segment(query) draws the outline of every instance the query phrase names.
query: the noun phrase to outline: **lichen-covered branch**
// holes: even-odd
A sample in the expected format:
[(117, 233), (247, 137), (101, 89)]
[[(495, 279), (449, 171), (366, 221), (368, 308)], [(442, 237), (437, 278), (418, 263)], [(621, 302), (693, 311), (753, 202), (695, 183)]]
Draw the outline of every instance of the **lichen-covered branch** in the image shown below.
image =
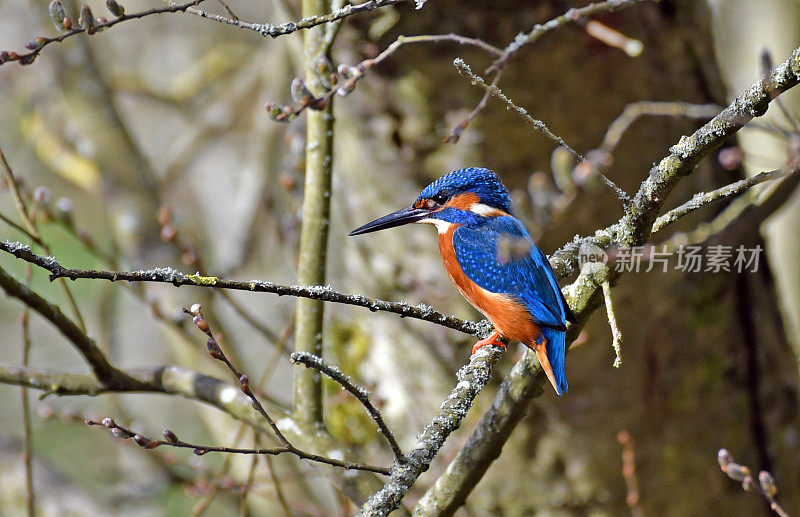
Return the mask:
[(168, 283), (178, 287), (183, 286), (271, 293), (280, 296), (293, 296), (362, 307), (374, 312), (379, 311), (391, 312), (401, 316), (423, 320), (479, 337), (485, 336), (490, 329), (487, 321), (475, 322), (461, 320), (452, 316), (448, 316), (424, 304), (413, 306), (400, 302), (393, 302), (369, 298), (361, 295), (349, 295), (335, 291), (328, 286), (311, 286), (283, 285), (260, 280), (240, 281), (194, 275), (188, 275), (169, 267), (135, 271), (111, 271), (76, 269), (62, 266), (53, 256), (42, 256), (34, 253), (28, 245), (14, 241), (0, 241), (0, 250), (11, 254), (20, 259), (50, 271), (52, 280), (57, 278), (82, 279), (100, 279), (112, 281)]
[(474, 399), (490, 379), (494, 366), (502, 354), (498, 347), (483, 347), (472, 356), (469, 363), (461, 368), (457, 373), (458, 383), (442, 404), (438, 415), (431, 420), (417, 439), (417, 443), (407, 455), (407, 461), (403, 463), (395, 462), (392, 467), (390, 477), (382, 489), (374, 494), (364, 505), (361, 510), (362, 517), (370, 517), (387, 515), (396, 509), (405, 495), (422, 473), (426, 471), (449, 435), (458, 428), (472, 405)]
[(657, 218), (652, 228), (652, 233), (656, 232), (695, 210), (696, 210), (707, 204), (717, 200), (730, 198), (753, 186), (772, 180), (783, 178), (796, 173), (800, 170), (800, 167), (796, 167), (784, 168), (760, 173), (751, 177), (741, 180), (712, 191), (695, 194), (691, 200)]
[[(718, 115), (688, 137), (682, 137), (678, 144), (670, 148), (670, 154), (653, 167), (634, 198), (631, 210), (612, 226), (597, 231), (593, 236), (574, 239), (551, 257), (551, 264), (562, 278), (578, 269), (577, 254), (581, 245), (586, 243), (605, 248), (613, 245), (634, 246), (643, 245), (651, 234), (654, 222), (667, 197), (678, 182), (693, 171), (699, 160), (714, 150), (755, 116), (763, 115), (771, 101), (784, 91), (797, 85), (800, 80), (800, 47), (786, 61), (773, 69), (769, 76), (760, 78)], [(499, 453), (544, 379), (539, 364), (527, 353), (514, 367), (496, 395), (490, 408), (484, 415), (475, 430), (445, 472), (421, 500), (415, 511), (421, 514), (451, 515), (464, 501)], [(584, 322), (589, 315), (602, 301), (602, 282), (607, 280), (613, 284), (619, 274), (610, 270), (607, 278), (595, 278), (592, 268), (585, 268), (574, 283), (568, 288), (570, 306), (580, 322)], [(569, 329), (568, 342), (576, 336), (580, 324)]]
[(408, 1), (409, 0), (370, 0), (359, 4), (350, 4), (326, 14), (309, 14), (304, 11), (304, 16), (300, 21), (278, 24), (246, 22), (236, 18), (207, 13), (196, 8), (186, 9), (187, 13), (194, 14), (218, 22), (257, 32), (263, 36), (273, 38), (341, 20), (350, 16), (367, 12), (380, 8)]

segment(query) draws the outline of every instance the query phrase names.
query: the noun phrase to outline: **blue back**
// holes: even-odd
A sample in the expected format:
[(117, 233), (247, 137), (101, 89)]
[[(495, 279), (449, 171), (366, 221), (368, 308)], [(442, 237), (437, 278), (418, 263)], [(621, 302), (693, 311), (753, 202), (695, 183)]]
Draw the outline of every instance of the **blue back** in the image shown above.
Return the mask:
[[(545, 255), (535, 246), (526, 230), (518, 220), (508, 215), (490, 218), (481, 218), (480, 224), (458, 227), (453, 234), (453, 244), (457, 260), (468, 278), (487, 291), (506, 294), (520, 300), (526, 307), (537, 324), (562, 331), (566, 329), (566, 321), (573, 318), (561, 292), (554, 273)], [(512, 253), (509, 260), (502, 260), (502, 246), (510, 246), (522, 251), (517, 254)]]

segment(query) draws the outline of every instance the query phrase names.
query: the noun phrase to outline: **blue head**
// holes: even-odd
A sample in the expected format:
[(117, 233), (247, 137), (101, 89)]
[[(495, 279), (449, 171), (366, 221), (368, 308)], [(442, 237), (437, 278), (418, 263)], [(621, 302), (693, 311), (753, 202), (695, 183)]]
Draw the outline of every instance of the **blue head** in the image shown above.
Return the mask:
[(434, 224), (438, 226), (438, 221), (473, 226), (488, 217), (507, 214), (513, 215), (511, 199), (507, 190), (495, 173), (488, 169), (477, 167), (458, 169), (439, 178), (423, 189), (415, 202), (410, 206), (366, 224), (352, 231), (349, 235), (356, 235), (416, 222)]

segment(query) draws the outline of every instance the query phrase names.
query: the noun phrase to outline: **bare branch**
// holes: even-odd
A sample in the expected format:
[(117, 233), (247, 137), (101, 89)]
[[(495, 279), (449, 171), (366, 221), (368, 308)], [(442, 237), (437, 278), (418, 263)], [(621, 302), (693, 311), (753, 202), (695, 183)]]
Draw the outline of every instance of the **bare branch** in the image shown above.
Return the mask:
[[(273, 456), (285, 453), (298, 454), (295, 450), (286, 446), (271, 448), (246, 448), (200, 445), (182, 441), (171, 430), (164, 430), (164, 440), (154, 440), (118, 424), (111, 418), (106, 417), (99, 421), (91, 420), (86, 420), (85, 424), (100, 426), (110, 429), (115, 437), (125, 439), (133, 439), (136, 444), (146, 449), (153, 449), (162, 445), (171, 447), (192, 449), (195, 455), (203, 455), (209, 452), (218, 452), (231, 454), (260, 455), (269, 455)], [(385, 468), (372, 466), (361, 463), (347, 463), (314, 455), (306, 455), (301, 457), (351, 470), (360, 470), (388, 475), (389, 470)]]
[[(253, 411), (250, 399), (236, 387), (219, 379), (177, 366), (132, 369), (125, 371), (137, 382), (107, 386), (92, 375), (71, 374), (9, 365), (0, 363), (0, 383), (24, 386), (43, 391), (45, 395), (87, 395), (94, 396), (106, 393), (124, 393), (141, 392), (177, 395), (213, 406), (262, 433), (272, 433), (265, 425), (261, 415)], [(277, 406), (269, 411), (280, 415), (277, 423), (286, 437), (293, 443), (307, 450), (347, 452), (343, 445), (322, 429), (308, 430)], [(342, 468), (334, 470), (331, 474), (337, 486), (352, 499), (364, 500), (365, 495), (373, 492), (382, 486), (380, 479), (370, 473), (346, 471)]]
[(393, 434), (384, 421), (380, 412), (372, 403), (369, 398), (370, 394), (366, 389), (353, 384), (349, 377), (344, 374), (338, 367), (325, 363), (320, 357), (304, 352), (295, 352), (291, 354), (290, 360), (294, 363), (299, 363), (316, 370), (326, 375), (338, 383), (349, 392), (365, 407), (372, 418), (376, 423), (392, 449), (397, 462), (402, 464), (406, 462), (406, 458), (402, 450), (396, 440)]
[(652, 228), (652, 234), (675, 222), (684, 216), (714, 201), (722, 199), (726, 199), (734, 196), (753, 186), (772, 180), (784, 178), (797, 173), (800, 167), (794, 165), (794, 167), (779, 169), (760, 173), (754, 176), (733, 183), (712, 191), (695, 194), (691, 200), (659, 217), (655, 221)]
[(622, 112), (608, 127), (599, 149), (612, 154), (626, 130), (639, 118), (643, 116), (653, 116), (684, 117), (692, 119), (709, 119), (715, 117), (723, 108), (714, 104), (695, 104), (680, 102), (668, 102), (640, 101), (626, 105)]
[(499, 58), (487, 69), (486, 73), (490, 73), (504, 68), (508, 60), (524, 46), (534, 42), (545, 33), (554, 30), (565, 24), (577, 22), (587, 17), (602, 13), (609, 12), (641, 2), (650, 2), (654, 0), (609, 0), (588, 5), (584, 7), (571, 9), (562, 15), (552, 19), (544, 24), (536, 24), (529, 33), (519, 33), (514, 41), (505, 48), (503, 55)]
[(281, 296), (287, 295), (363, 307), (373, 311), (383, 311), (433, 323), (481, 338), (488, 333), (490, 328), (487, 322), (472, 322), (445, 315), (424, 304), (413, 306), (400, 302), (392, 302), (374, 299), (359, 295), (348, 295), (334, 291), (328, 286), (287, 286), (259, 280), (241, 281), (227, 280), (216, 277), (205, 277), (198, 275), (188, 275), (171, 268), (160, 268), (128, 272), (73, 269), (64, 267), (53, 256), (41, 256), (34, 253), (28, 245), (12, 241), (1, 241), (0, 250), (50, 271), (52, 280), (57, 278), (82, 279), (101, 279), (113, 281), (168, 283), (177, 287), (184, 286), (272, 293)]
[[(600, 12), (612, 10), (641, 0), (635, 0), (621, 1), (617, 0), (591, 5), (577, 9), (571, 9), (567, 13), (544, 24), (537, 24), (529, 34), (520, 33), (499, 55), (493, 64), (484, 72), (488, 74), (494, 72), (495, 76), (490, 84), (491, 87), (497, 87), (504, 71), (506, 62), (524, 45), (532, 43), (546, 32), (557, 28), (569, 22), (583, 22), (584, 18)], [(621, 49), (633, 57), (642, 51), (642, 42), (628, 38), (616, 31), (598, 22), (592, 21), (585, 24), (586, 29), (589, 34), (607, 44)], [(485, 107), (492, 93), (491, 89), (487, 89), (476, 107), (460, 122), (453, 129), (445, 139), (445, 143), (457, 143), (462, 133)]]
[(122, 22), (157, 14), (180, 12), (185, 11), (191, 7), (197, 5), (204, 0), (194, 0), (190, 2), (179, 4), (172, 4), (168, 6), (159, 8), (152, 8), (147, 10), (129, 14), (124, 14), (114, 19), (100, 23), (99, 21), (88, 28), (78, 27), (70, 29), (65, 33), (59, 36), (51, 38), (45, 37), (38, 37), (28, 43), (27, 48), (31, 49), (31, 52), (20, 54), (8, 52), (2, 52), (4, 57), (0, 57), (0, 65), (6, 62), (17, 61), (22, 65), (27, 65), (33, 63), (36, 58), (46, 46), (52, 43), (59, 43), (71, 37), (81, 33), (94, 34)]
[(298, 106), (283, 106), (273, 102), (266, 103), (265, 108), (273, 119), (280, 122), (290, 122), (303, 111), (308, 108), (315, 110), (324, 108), (335, 95), (346, 96), (352, 92), (368, 70), (379, 64), (396, 52), (399, 48), (407, 44), (424, 43), (439, 43), (448, 42), (477, 47), (495, 56), (502, 53), (499, 49), (479, 39), (470, 38), (451, 33), (450, 34), (430, 35), (400, 36), (382, 52), (375, 57), (366, 59), (353, 66), (340, 65), (338, 74), (332, 74), (335, 80), (333, 85), (320, 95), (314, 96), (309, 92)]
[(566, 149), (581, 161), (587, 161), (584, 157), (567, 144), (562, 138), (556, 135), (541, 121), (530, 116), (525, 109), (515, 104), (500, 90), (493, 84), (491, 85), (487, 84), (484, 79), (473, 72), (469, 66), (460, 58), (454, 59), (454, 65), (462, 74), (467, 76), (473, 84), (482, 88), (505, 103), (508, 109), (511, 109), (531, 124), (537, 130)]
[[(245, 394), (251, 402), (252, 407), (262, 416), (281, 444), (280, 448), (269, 450), (279, 452), (248, 452), (258, 454), (277, 454), (281, 452), (286, 452), (301, 458), (349, 470), (353, 469), (388, 474), (388, 469), (360, 464), (352, 464), (336, 459), (306, 452), (294, 446), (285, 436), (276, 423), (269, 415), (262, 404), (252, 391), (248, 376), (244, 373), (239, 371), (231, 362), (217, 342), (210, 327), (202, 315), (200, 304), (194, 304), (189, 311), (184, 308), (184, 312), (193, 316), (192, 320), (196, 327), (208, 336), (207, 346), (209, 353), (213, 358), (223, 362), (237, 379), (239, 383), (241, 392)], [(241, 452), (241, 449), (218, 448), (210, 448), (209, 451), (230, 452)]]

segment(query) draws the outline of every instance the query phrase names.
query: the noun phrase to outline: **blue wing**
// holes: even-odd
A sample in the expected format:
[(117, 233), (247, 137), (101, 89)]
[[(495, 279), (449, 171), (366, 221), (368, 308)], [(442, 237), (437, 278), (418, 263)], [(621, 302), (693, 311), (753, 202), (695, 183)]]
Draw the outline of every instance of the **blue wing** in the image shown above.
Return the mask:
[(489, 219), (481, 227), (473, 228), (462, 226), (454, 230), (453, 239), (456, 259), (468, 278), (487, 291), (507, 294), (519, 298), (526, 306), (537, 324), (563, 331), (567, 320), (574, 321), (574, 317), (562, 295), (554, 273), (545, 255), (535, 246), (526, 230), (518, 220), (508, 215)]

